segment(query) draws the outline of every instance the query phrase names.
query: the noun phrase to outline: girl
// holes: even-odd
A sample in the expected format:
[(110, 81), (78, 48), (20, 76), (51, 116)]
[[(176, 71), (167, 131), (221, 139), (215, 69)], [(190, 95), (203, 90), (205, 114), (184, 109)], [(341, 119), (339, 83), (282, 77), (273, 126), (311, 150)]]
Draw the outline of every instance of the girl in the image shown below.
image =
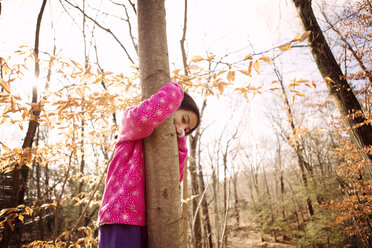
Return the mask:
[(186, 140), (185, 136), (191, 133), (199, 125), (200, 119), (198, 108), (194, 101), (187, 93), (183, 93), (182, 89), (177, 83), (170, 82), (165, 85), (155, 94), (149, 99), (142, 102), (139, 106), (130, 108), (126, 110), (122, 119), (119, 132), (119, 139), (115, 147), (115, 151), (114, 156), (109, 166), (107, 174), (105, 191), (103, 197), (98, 216), (99, 236), (99, 248), (135, 248), (146, 247), (147, 239), (145, 213), (145, 172), (143, 139), (151, 134), (153, 130), (169, 117), (173, 113), (178, 142), (180, 173), (180, 179), (182, 182), (184, 171), (184, 163), (187, 155)]

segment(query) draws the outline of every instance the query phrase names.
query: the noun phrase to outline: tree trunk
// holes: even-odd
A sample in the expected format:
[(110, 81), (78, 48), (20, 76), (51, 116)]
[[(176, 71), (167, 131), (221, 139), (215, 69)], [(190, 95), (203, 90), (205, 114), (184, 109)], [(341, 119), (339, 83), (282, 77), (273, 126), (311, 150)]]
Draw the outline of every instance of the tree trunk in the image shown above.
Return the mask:
[[(212, 230), (211, 226), (209, 213), (208, 206), (207, 197), (204, 197), (202, 200), (202, 206), (203, 220), (204, 232), (206, 240), (205, 241), (206, 244), (205, 247), (213, 248), (212, 234)], [(204, 192), (206, 190), (205, 187), (203, 172), (200, 163), (199, 164), (199, 176), (200, 188), (200, 192)]]
[[(23, 164), (16, 165), (12, 174), (13, 180), (11, 191), (11, 196), (10, 207), (15, 207), (24, 202), (24, 197), (28, 175), (29, 168)], [(37, 119), (39, 115), (40, 111), (33, 107), (32, 106), (31, 111), (34, 117), (29, 123), (28, 129), (21, 149), (31, 148), (35, 135), (38, 124)], [(47, 0), (43, 0), (38, 16), (36, 25), (35, 40), (34, 48), (35, 58), (35, 78), (39, 78), (39, 61), (38, 57), (39, 51), (39, 42), (40, 26)], [(10, 229), (8, 225), (5, 225), (0, 246), (3, 247), (7, 247), (10, 239), (13, 233)], [(32, 103), (37, 103), (37, 87), (33, 87), (32, 94)]]
[[(198, 140), (197, 132), (194, 136), (190, 136), (189, 140), (190, 142), (190, 153), (189, 166), (191, 177), (191, 181), (192, 195), (199, 195), (199, 197), (201, 192), (199, 189), (198, 175), (196, 165), (196, 148)], [(200, 212), (198, 206), (198, 201), (194, 200), (192, 201), (193, 211), (192, 210), (193, 216), (197, 210), (196, 217), (194, 226), (194, 230), (191, 231), (194, 232), (194, 244), (196, 248), (202, 247), (202, 232), (201, 225)]]
[[(146, 138), (144, 142), (146, 170), (146, 211), (148, 238), (148, 243), (149, 247), (183, 247), (182, 223), (180, 203), (180, 199), (178, 149), (176, 141), (176, 134), (172, 117), (167, 119), (164, 123), (154, 130), (153, 134)], [(164, 0), (138, 0), (138, 28), (140, 77), (141, 81), (142, 95), (142, 99), (147, 99), (165, 84), (170, 81), (168, 51), (167, 44), (165, 11)]]
[[(84, 139), (85, 127), (84, 129), (85, 123), (83, 119), (81, 121), (81, 145), (80, 152), (81, 150), (81, 158), (79, 174), (80, 180), (78, 187), (78, 190), (77, 195), (81, 194), (83, 192), (84, 186), (84, 180), (81, 179), (84, 177), (85, 161), (85, 154), (84, 143)], [(78, 220), (81, 214), (82, 216), (84, 205), (84, 204), (79, 204), (77, 218)], [(84, 110), (84, 106), (82, 106), (82, 113)], [(81, 197), (79, 198), (83, 198), (83, 194), (79, 196)], [(81, 222), (77, 225), (81, 225), (82, 224), (82, 220)]]
[[(208, 206), (207, 197), (203, 197), (202, 200), (202, 222), (205, 238), (205, 243), (204, 247), (211, 248), (213, 248), (212, 233), (209, 213)], [(201, 149), (199, 144), (198, 149), (198, 153), (197, 157), (199, 158), (198, 161), (199, 179), (199, 188), (200, 192), (204, 192), (206, 189), (203, 172), (202, 166), (200, 161), (201, 155)], [(200, 130), (200, 126), (196, 129), (195, 133), (195, 137), (198, 137), (198, 141), (200, 144), (200, 140), (202, 133)], [(204, 99), (202, 106), (200, 114), (201, 118), (202, 118), (205, 109), (207, 105), (207, 101), (205, 100)]]
[[(336, 105), (355, 145), (361, 149), (372, 145), (372, 126), (368, 123), (362, 110), (361, 106), (350, 87), (344, 75), (324, 37), (313, 12), (311, 5), (311, 0), (292, 0), (301, 24), (304, 30), (312, 32), (307, 40), (312, 54), (320, 72), (323, 77), (328, 77), (333, 81), (325, 80), (328, 88), (329, 93), (333, 98)], [(372, 159), (372, 154), (363, 154), (371, 163)], [(354, 113), (356, 113), (355, 118), (350, 118)]]
[[(187, 28), (187, 0), (184, 0), (184, 19), (183, 34), (180, 43), (182, 55), (182, 59), (184, 68), (184, 72), (186, 76), (188, 75), (187, 64), (187, 57), (185, 49), (186, 34)], [(184, 242), (184, 247), (187, 248), (188, 246), (188, 204), (183, 204), (182, 207), (183, 230)], [(186, 158), (184, 170), (183, 187), (183, 199), (187, 199), (188, 193), (188, 172), (187, 174), (188, 164), (187, 160)]]
[[(183, 234), (184, 244), (184, 248), (188, 248), (188, 203), (184, 204), (182, 204), (182, 216)], [(187, 199), (188, 193), (188, 181), (187, 164), (187, 160), (186, 158), (185, 164), (183, 182), (183, 198), (184, 200)]]
[[(309, 172), (310, 170), (310, 166), (306, 166), (309, 164), (305, 161), (305, 159), (303, 155), (303, 149), (300, 144), (298, 138), (294, 140), (293, 144), (290, 144), (293, 148), (295, 150), (298, 161), (298, 164), (300, 168), (301, 173), (301, 177), (303, 182), (306, 193), (307, 194), (309, 194), (308, 178), (304, 168), (307, 168)], [(292, 133), (292, 139), (296, 134), (296, 127), (294, 123), (292, 109), (290, 104), (288, 100), (288, 96), (285, 89), (282, 78), (278, 71), (275, 68), (274, 71), (276, 75), (281, 86), (282, 91), (284, 96), (284, 100), (288, 114), (288, 121), (290, 125)], [(314, 211), (312, 202), (309, 196), (308, 196), (306, 200), (308, 211), (311, 217), (314, 213)]]
[(212, 172), (213, 190), (213, 196), (215, 204), (214, 203), (215, 227), (216, 246), (219, 247), (220, 247), (220, 236), (221, 230), (220, 221), (220, 217), (219, 206), (220, 208), (219, 199), (219, 189), (220, 189), (218, 177), (218, 166), (217, 164), (215, 169), (214, 167)]
[(239, 203), (237, 189), (238, 172), (235, 172), (233, 178), (233, 182), (234, 198), (235, 202), (234, 206), (234, 210), (235, 214), (236, 222), (237, 227), (240, 227), (240, 222), (239, 205), (238, 205)]

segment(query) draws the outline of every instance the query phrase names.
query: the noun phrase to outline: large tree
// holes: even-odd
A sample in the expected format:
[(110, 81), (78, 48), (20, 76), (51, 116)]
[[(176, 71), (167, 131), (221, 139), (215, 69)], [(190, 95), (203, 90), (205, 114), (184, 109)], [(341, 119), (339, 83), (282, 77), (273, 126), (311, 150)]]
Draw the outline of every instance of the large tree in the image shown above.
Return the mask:
[[(148, 241), (149, 247), (183, 247), (182, 224), (180, 201), (180, 196), (178, 163), (178, 150), (174, 125), (172, 116), (156, 129), (152, 135), (145, 139), (144, 143), (145, 147), (146, 179), (146, 198)], [(169, 64), (166, 30), (166, 22), (164, 0), (138, 0), (138, 46), (141, 86), (143, 99), (147, 99), (166, 83), (170, 81)]]
[[(321, 74), (325, 79), (329, 93), (332, 96), (344, 122), (348, 129), (354, 144), (361, 149), (372, 145), (372, 127), (366, 118), (359, 102), (352, 90), (333, 54), (318, 24), (311, 5), (312, 1), (310, 0), (292, 0), (296, 9), (297, 15), (304, 30), (311, 31), (308, 41), (309, 46), (314, 59)], [(371, 163), (372, 159), (371, 154), (366, 153), (365, 156)]]

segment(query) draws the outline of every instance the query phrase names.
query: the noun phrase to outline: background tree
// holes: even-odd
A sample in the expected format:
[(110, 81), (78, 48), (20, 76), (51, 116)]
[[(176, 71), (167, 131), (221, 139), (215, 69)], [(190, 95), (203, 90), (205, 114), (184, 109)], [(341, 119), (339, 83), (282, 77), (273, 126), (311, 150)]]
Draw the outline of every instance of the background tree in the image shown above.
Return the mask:
[[(359, 102), (355, 96), (343, 73), (326, 41), (317, 21), (312, 9), (311, 1), (305, 0), (293, 0), (298, 15), (304, 30), (307, 31), (311, 31), (308, 41), (309, 46), (318, 68), (326, 83), (330, 94), (333, 98), (338, 109), (345, 123), (348, 128), (353, 141), (359, 149), (367, 148), (372, 145), (372, 127), (366, 118)], [(369, 160), (369, 164), (372, 160), (372, 156), (368, 152), (364, 154)]]

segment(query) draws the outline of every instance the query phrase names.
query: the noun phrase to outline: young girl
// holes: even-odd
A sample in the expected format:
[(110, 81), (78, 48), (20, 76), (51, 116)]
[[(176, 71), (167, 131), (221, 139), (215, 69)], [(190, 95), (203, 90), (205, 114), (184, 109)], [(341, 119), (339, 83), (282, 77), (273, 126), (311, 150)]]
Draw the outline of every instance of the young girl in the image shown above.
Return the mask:
[(126, 110), (121, 121), (119, 135), (119, 139), (115, 147), (115, 151), (114, 156), (109, 166), (107, 174), (105, 191), (103, 197), (98, 216), (99, 234), (99, 248), (138, 248), (147, 246), (147, 239), (145, 213), (145, 165), (144, 156), (143, 139), (151, 134), (153, 130), (169, 117), (173, 113), (178, 142), (180, 173), (180, 179), (182, 182), (184, 171), (184, 163), (187, 155), (186, 140), (185, 136), (191, 133), (199, 124), (200, 118), (198, 108), (193, 99), (186, 93), (184, 93), (181, 87), (175, 83), (171, 82), (165, 85), (155, 94), (149, 99), (142, 102), (139, 106), (130, 108)]

